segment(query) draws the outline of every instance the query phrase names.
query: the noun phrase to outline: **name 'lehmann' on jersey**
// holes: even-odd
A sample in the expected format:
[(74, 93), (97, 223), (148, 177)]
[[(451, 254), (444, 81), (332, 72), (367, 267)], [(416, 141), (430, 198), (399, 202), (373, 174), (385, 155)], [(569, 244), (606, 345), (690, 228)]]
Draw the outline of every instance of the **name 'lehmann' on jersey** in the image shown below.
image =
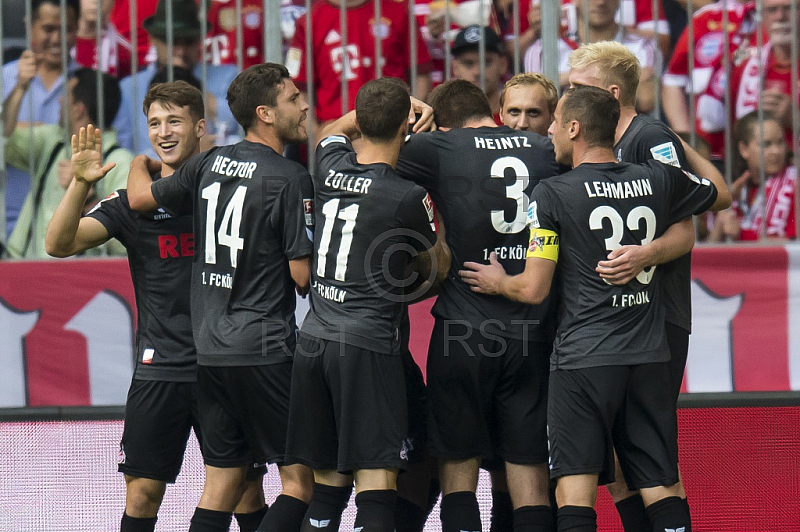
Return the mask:
[(599, 182), (595, 181), (590, 183), (585, 181), (584, 185), (587, 193), (590, 198), (601, 197), (605, 197), (617, 199), (624, 199), (634, 197), (653, 195), (653, 191), (649, 179), (641, 179), (628, 182)]

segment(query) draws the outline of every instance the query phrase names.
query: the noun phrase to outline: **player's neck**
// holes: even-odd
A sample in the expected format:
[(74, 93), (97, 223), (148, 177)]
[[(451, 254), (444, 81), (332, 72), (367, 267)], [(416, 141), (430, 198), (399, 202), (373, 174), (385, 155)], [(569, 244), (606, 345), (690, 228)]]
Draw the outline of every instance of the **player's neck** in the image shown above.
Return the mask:
[(588, 40), (583, 25), (579, 25), (578, 32), (580, 42), (584, 44), (593, 43), (603, 41), (614, 41), (619, 31), (619, 25), (615, 23), (604, 27), (588, 27)]
[(613, 149), (608, 147), (586, 146), (585, 145), (581, 146), (575, 145), (573, 149), (573, 168), (577, 168), (580, 164), (587, 163), (606, 163), (617, 162), (615, 155), (614, 157)]
[(362, 144), (357, 153), (356, 158), (359, 164), (365, 165), (372, 164), (386, 164), (395, 169), (399, 158), (400, 149), (402, 146), (402, 142), (376, 143), (370, 141), (362, 137)]
[(248, 131), (244, 139), (251, 142), (263, 144), (272, 148), (277, 154), (282, 155), (285, 146), (282, 140), (272, 131), (262, 131), (255, 129)]
[(496, 123), (492, 117), (482, 117), (482, 118), (470, 120), (464, 123), (463, 128), (469, 128), (492, 127), (498, 127)]
[(177, 169), (167, 164), (162, 161), (161, 173), (161, 177), (164, 178), (171, 176)]
[(619, 142), (622, 137), (629, 127), (633, 120), (638, 114), (634, 107), (621, 106), (620, 111), (620, 115), (615, 134), (615, 144)]

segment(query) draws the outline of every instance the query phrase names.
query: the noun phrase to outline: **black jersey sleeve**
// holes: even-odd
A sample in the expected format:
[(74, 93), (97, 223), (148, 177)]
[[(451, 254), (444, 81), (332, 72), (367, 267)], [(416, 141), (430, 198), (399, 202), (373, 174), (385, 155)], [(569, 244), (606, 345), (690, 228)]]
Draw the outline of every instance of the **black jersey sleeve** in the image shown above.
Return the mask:
[(433, 181), (439, 177), (439, 149), (433, 144), (434, 137), (429, 133), (418, 133), (420, 134), (409, 135), (401, 151), (396, 170), (400, 176), (426, 188), (430, 187)]
[(200, 166), (204, 158), (204, 153), (192, 157), (169, 177), (160, 179), (152, 184), (152, 192), (156, 202), (168, 212), (173, 215), (191, 214), (193, 210), (193, 201), (200, 178)]
[(527, 220), (529, 229), (544, 229), (555, 232), (556, 234), (560, 234), (560, 223), (559, 200), (554, 190), (546, 182), (542, 182), (534, 188), (528, 210)]
[(666, 173), (666, 181), (668, 188), (668, 194), (670, 211), (670, 223), (675, 223), (693, 214), (698, 215), (709, 209), (716, 200), (718, 192), (714, 184), (704, 178), (699, 178), (693, 174), (681, 169), (651, 161), (648, 165), (657, 166), (662, 171)]
[(121, 243), (127, 247), (135, 233), (135, 218), (136, 214), (130, 209), (127, 198), (127, 194), (125, 190), (118, 190), (96, 204), (86, 216), (97, 220), (104, 226), (109, 235), (109, 238), (117, 238)]
[[(334, 168), (337, 160), (354, 151), (351, 141), (346, 136), (338, 135), (332, 135), (322, 140), (318, 145), (316, 151), (316, 157), (318, 168)], [(327, 176), (321, 176), (324, 178)]]
[(426, 251), (434, 246), (436, 240), (436, 236), (433, 222), (434, 216), (433, 202), (427, 192), (420, 187), (416, 186), (409, 191), (398, 205), (396, 212), (396, 216), (399, 222), (398, 227), (405, 227), (414, 232), (409, 237), (409, 243), (419, 251)]
[(292, 176), (281, 189), (275, 202), (275, 206), (271, 213), (269, 221), (275, 234), (280, 236), (283, 250), (288, 259), (293, 260), (312, 254), (312, 244), (307, 231), (304, 210), (303, 182), (311, 177), (305, 173), (298, 176)]
[(678, 137), (663, 124), (649, 124), (637, 134), (635, 159), (625, 159), (630, 162), (642, 162), (650, 160), (656, 160), (665, 164), (690, 170), (683, 145)]

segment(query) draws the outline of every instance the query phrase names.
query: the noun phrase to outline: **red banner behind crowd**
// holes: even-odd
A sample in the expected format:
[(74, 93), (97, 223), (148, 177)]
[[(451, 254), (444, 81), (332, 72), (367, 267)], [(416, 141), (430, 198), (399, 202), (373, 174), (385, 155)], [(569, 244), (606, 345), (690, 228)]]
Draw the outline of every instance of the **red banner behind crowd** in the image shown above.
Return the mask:
[[(0, 394), (0, 407), (123, 404), (133, 367), (133, 341), (135, 318), (133, 291), (126, 261), (116, 259), (0, 263)], [(780, 247), (720, 247), (696, 249), (693, 254), (693, 331), (684, 389), (690, 392), (762, 391), (800, 390), (800, 245)], [(429, 301), (412, 307), (412, 353), (423, 368), (432, 324)]]

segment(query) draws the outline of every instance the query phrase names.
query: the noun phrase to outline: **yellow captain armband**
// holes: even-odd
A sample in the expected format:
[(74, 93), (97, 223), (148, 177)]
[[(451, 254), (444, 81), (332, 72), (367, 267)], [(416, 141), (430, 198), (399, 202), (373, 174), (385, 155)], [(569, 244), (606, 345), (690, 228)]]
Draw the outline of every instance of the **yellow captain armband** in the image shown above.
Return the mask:
[(559, 251), (559, 235), (550, 230), (538, 228), (532, 228), (530, 231), (530, 238), (527, 255), (527, 258), (541, 258), (551, 260), (557, 263)]

